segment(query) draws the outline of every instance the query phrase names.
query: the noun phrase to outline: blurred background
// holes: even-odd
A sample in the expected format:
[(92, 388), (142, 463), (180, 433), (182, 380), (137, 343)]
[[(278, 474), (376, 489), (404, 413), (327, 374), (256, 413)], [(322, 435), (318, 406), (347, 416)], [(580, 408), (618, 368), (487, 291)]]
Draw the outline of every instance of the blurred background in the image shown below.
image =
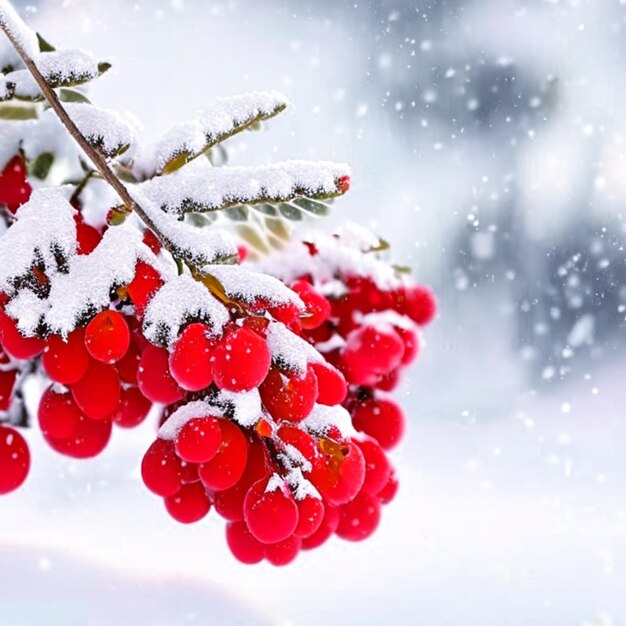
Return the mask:
[(188, 118), (219, 96), (272, 87), (288, 94), (296, 106), (260, 132), (230, 142), (231, 162), (250, 164), (293, 158), (323, 158), (352, 164), (354, 187), (335, 207), (324, 229), (350, 219), (367, 225), (392, 243), (392, 257), (439, 293), (440, 317), (427, 331), (423, 355), (398, 394), (410, 417), (408, 437), (395, 455), (402, 486), (374, 538), (356, 546), (336, 540), (285, 569), (240, 566), (229, 556), (217, 518), (190, 529), (176, 526), (140, 484), (137, 465), (152, 427), (118, 436), (100, 459), (78, 463), (59, 458), (32, 434), (35, 464), (26, 488), (0, 502), (0, 624), (129, 625), (349, 624), (613, 626), (626, 624), (626, 384), (625, 356), (626, 284), (624, 205), (626, 201), (626, 2), (622, 0), (381, 0), (374, 2), (323, 0), (39, 0), (15, 4), (51, 42), (113, 58), (114, 70), (91, 88), (92, 99), (101, 106), (132, 111), (141, 118), (149, 135)]

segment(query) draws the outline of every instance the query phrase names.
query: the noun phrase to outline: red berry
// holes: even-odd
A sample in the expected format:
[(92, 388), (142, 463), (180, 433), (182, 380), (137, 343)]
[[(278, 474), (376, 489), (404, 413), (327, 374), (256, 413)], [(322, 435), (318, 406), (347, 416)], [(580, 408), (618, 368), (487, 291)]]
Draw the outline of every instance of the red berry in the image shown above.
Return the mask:
[(30, 338), (24, 337), (18, 329), (16, 321), (11, 318), (2, 310), (0, 310), (0, 330), (2, 346), (8, 354), (17, 359), (27, 360), (40, 355), (43, 351), (45, 347), (45, 342), (39, 338), (33, 337)]
[(139, 261), (136, 266), (135, 276), (132, 282), (128, 285), (127, 290), (128, 294), (134, 305), (138, 316), (142, 316), (145, 308), (154, 294), (164, 284), (159, 272), (151, 266), (146, 263)]
[(8, 163), (0, 175), (0, 204), (4, 204), (11, 213), (15, 213), (17, 209), (29, 199), (31, 191), (31, 187), (26, 178), (26, 166), (24, 161), (21, 156), (15, 155)]
[(137, 374), (139, 366), (140, 356), (140, 351), (136, 346), (134, 341), (131, 341), (129, 348), (124, 356), (116, 364), (117, 369), (121, 380), (127, 383), (135, 385), (137, 384)]
[(340, 444), (321, 439), (320, 443), (324, 453), (314, 457), (310, 479), (324, 498), (334, 505), (344, 504), (354, 498), (361, 489), (365, 478), (365, 461), (363, 455), (357, 445), (349, 441), (344, 444)]
[(244, 518), (249, 530), (255, 538), (263, 543), (274, 543), (283, 541), (292, 535), (298, 525), (298, 509), (290, 490), (283, 484), (268, 492), (268, 479), (262, 479), (251, 486), (244, 500)]
[(249, 391), (258, 386), (265, 378), (269, 370), (271, 362), (271, 356), (265, 340), (255, 332), (246, 326), (231, 329), (213, 351), (211, 358), (213, 379), (218, 388), (236, 392)]
[(378, 397), (379, 398), (371, 398), (357, 404), (352, 411), (353, 424), (356, 429), (365, 433), (376, 440), (385, 450), (389, 450), (398, 444), (404, 434), (405, 426), (405, 416), (400, 406), (390, 399)]
[(397, 478), (392, 474), (386, 484), (381, 491), (377, 494), (377, 498), (381, 501), (382, 504), (387, 504), (391, 502), (395, 497), (399, 488), (399, 484)]
[(280, 542), (266, 545), (264, 550), (266, 559), (275, 566), (284, 566), (290, 563), (296, 558), (302, 547), (302, 540), (294, 535)]
[(143, 239), (143, 243), (148, 246), (155, 255), (159, 254), (161, 250), (162, 246), (159, 240), (151, 230), (147, 229), (144, 233)]
[(344, 377), (339, 370), (326, 363), (312, 363), (311, 367), (316, 376), (318, 383), (318, 393), (317, 402), (324, 405), (331, 406), (342, 403), (345, 399), (347, 394), (347, 385)]
[(121, 390), (119, 377), (114, 366), (105, 364), (92, 359), (84, 376), (76, 383), (71, 386), (72, 394), (77, 405), (86, 416), (96, 420), (109, 418), (118, 405)]
[(294, 532), (294, 535), (301, 538), (309, 537), (317, 531), (321, 525), (324, 517), (325, 509), (324, 505), (321, 499), (308, 496), (297, 502), (298, 512), (298, 524)]
[(215, 491), (228, 489), (236, 484), (242, 476), (246, 466), (248, 451), (248, 442), (238, 425), (227, 419), (219, 420), (221, 435), (221, 445), (216, 455), (208, 462), (200, 465), (198, 472), (201, 480), (208, 489)]
[(302, 280), (298, 280), (291, 287), (294, 292), (300, 297), (305, 306), (306, 314), (300, 318), (301, 324), (304, 329), (313, 329), (318, 327), (328, 319), (331, 313), (331, 306), (328, 300), (323, 296), (317, 292), (309, 282)]
[(59, 335), (48, 337), (42, 359), (42, 364), (48, 375), (55, 382), (68, 385), (78, 382), (84, 375), (88, 367), (90, 359), (84, 343), (84, 331), (81, 327), (68, 335), (66, 341)]
[(325, 510), (324, 517), (317, 531), (310, 536), (302, 540), (302, 549), (309, 550), (319, 547), (329, 539), (335, 532), (338, 526), (340, 518), (339, 509), (333, 506), (325, 505)]
[(219, 491), (214, 494), (214, 506), (217, 513), (225, 519), (229, 521), (239, 521), (244, 520), (243, 505), (246, 494), (252, 484), (263, 478), (268, 478), (269, 472), (264, 445), (260, 440), (254, 440), (248, 449), (247, 463), (244, 473), (239, 481), (233, 486), (227, 490)]
[(214, 417), (207, 416), (190, 419), (182, 428), (178, 434), (175, 445), (176, 451), (179, 457), (186, 462), (199, 464), (208, 462), (216, 455), (220, 447), (222, 437), (219, 420)]
[(77, 426), (68, 438), (56, 438), (44, 435), (47, 442), (54, 450), (60, 453), (73, 458), (82, 459), (94, 457), (101, 453), (107, 445), (111, 435), (112, 429), (112, 424), (111, 420), (95, 420), (81, 415)]
[(292, 446), (307, 460), (311, 462), (317, 453), (317, 442), (313, 437), (296, 426), (282, 425), (278, 431), (278, 437), (284, 444)]
[(77, 254), (82, 255), (90, 254), (97, 247), (101, 240), (102, 236), (99, 231), (95, 228), (82, 222), (76, 224), (77, 250)]
[(13, 393), (18, 374), (18, 370), (10, 370), (6, 371), (0, 370), (0, 411), (8, 411), (11, 405), (13, 397)]
[(345, 540), (352, 541), (360, 541), (369, 537), (376, 529), (380, 521), (381, 513), (381, 505), (375, 498), (362, 491), (351, 501), (344, 505), (340, 509), (340, 520), (336, 532), (338, 536)]
[(383, 391), (390, 392), (396, 389), (396, 388), (400, 382), (400, 368), (396, 368), (390, 372), (380, 377), (376, 383), (375, 388)]
[(415, 322), (420, 325), (425, 325), (432, 321), (436, 313), (437, 307), (435, 296), (431, 290), (423, 286), (415, 285), (404, 290), (404, 302), (401, 312), (409, 316)]
[(26, 478), (30, 467), (30, 453), (26, 442), (20, 433), (16, 430), (10, 427), (0, 425), (0, 496), (15, 490), (22, 485)]
[(105, 310), (96, 315), (88, 324), (85, 331), (85, 344), (88, 351), (93, 358), (104, 363), (112, 364), (120, 360), (128, 350), (130, 343), (130, 331), (127, 323), (123, 315), (116, 311), (110, 310)]
[(179, 491), (173, 495), (165, 497), (164, 501), (166, 509), (170, 516), (180, 523), (187, 524), (194, 523), (205, 517), (208, 513), (211, 507), (211, 503), (202, 484), (199, 482), (183, 485)]
[(350, 189), (351, 179), (349, 175), (345, 175), (337, 178), (336, 184), (341, 193), (346, 193)]
[(362, 488), (363, 491), (371, 495), (377, 495), (385, 486), (391, 476), (392, 468), (381, 446), (374, 439), (368, 439), (356, 442), (363, 454), (366, 466), (365, 479)]
[(143, 458), (141, 468), (142, 479), (147, 488), (159, 496), (166, 497), (176, 494), (182, 486), (182, 474), (183, 470), (181, 461), (176, 454), (173, 442), (158, 438), (150, 445)]
[(254, 564), (263, 560), (265, 546), (256, 540), (243, 521), (238, 521), (227, 524), (226, 531), (226, 539), (230, 550), (234, 557), (241, 562), (247, 564)]
[(143, 394), (153, 402), (164, 404), (172, 404), (180, 400), (185, 396), (185, 392), (176, 382), (169, 371), (168, 358), (168, 352), (164, 349), (149, 344), (141, 355), (137, 377), (138, 384)]
[(169, 357), (169, 366), (172, 375), (181, 387), (190, 391), (198, 391), (209, 386), (212, 381), (212, 367), (209, 356), (216, 343), (208, 337), (209, 328), (203, 323), (193, 323), (186, 327), (181, 334), (175, 344), (172, 352)]
[(398, 335), (391, 328), (387, 330), (367, 325), (354, 330), (348, 335), (345, 346), (342, 352), (342, 366), (347, 379), (354, 384), (363, 385), (373, 384), (379, 376), (388, 373), (400, 364), (404, 351), (404, 344)]
[(152, 406), (150, 400), (145, 397), (137, 387), (122, 387), (120, 400), (116, 409), (112, 415), (112, 420), (119, 426), (123, 428), (131, 428), (135, 427), (144, 421), (148, 414)]
[(70, 392), (57, 390), (53, 384), (45, 390), (40, 400), (38, 410), (38, 421), (43, 434), (48, 437), (64, 439), (70, 437), (77, 429), (81, 420), (81, 414), (80, 410), (74, 401)]
[(275, 420), (281, 420), (299, 422), (309, 415), (313, 408), (318, 395), (318, 383), (313, 369), (309, 366), (304, 375), (291, 372), (284, 372), (276, 368), (271, 368), (259, 389), (262, 401), (266, 409)]
[(419, 338), (416, 332), (409, 328), (405, 328), (395, 327), (395, 330), (402, 340), (404, 345), (404, 353), (402, 357), (402, 365), (408, 365), (415, 360), (419, 352)]

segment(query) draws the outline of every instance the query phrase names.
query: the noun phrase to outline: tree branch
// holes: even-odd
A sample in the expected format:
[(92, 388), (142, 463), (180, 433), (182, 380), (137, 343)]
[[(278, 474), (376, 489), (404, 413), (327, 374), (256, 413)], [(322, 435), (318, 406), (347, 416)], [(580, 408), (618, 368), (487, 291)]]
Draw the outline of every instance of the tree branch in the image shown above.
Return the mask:
[(67, 113), (54, 90), (47, 82), (32, 59), (20, 44), (5, 21), (0, 17), (0, 28), (5, 34), (36, 82), (45, 98), (57, 115), (59, 119), (96, 168), (103, 178), (116, 192), (129, 212), (135, 212), (149, 229), (154, 232), (166, 249), (169, 249), (169, 242), (163, 236), (147, 213), (132, 197), (126, 187), (116, 175), (105, 158), (96, 150), (90, 144)]

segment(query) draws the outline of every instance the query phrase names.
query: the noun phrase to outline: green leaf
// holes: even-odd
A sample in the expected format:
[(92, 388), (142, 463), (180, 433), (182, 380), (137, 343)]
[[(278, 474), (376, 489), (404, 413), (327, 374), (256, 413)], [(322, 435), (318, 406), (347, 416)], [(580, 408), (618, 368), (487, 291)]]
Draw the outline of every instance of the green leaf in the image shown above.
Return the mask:
[(79, 103), (84, 103), (91, 104), (91, 102), (87, 96), (83, 93), (79, 91), (67, 88), (61, 88), (59, 91), (59, 98), (62, 102)]
[(265, 215), (273, 217), (278, 216), (278, 209), (274, 206), (270, 204), (262, 203), (251, 205), (253, 209)]
[(302, 221), (303, 217), (301, 210), (297, 207), (287, 204), (282, 203), (278, 207), (279, 211), (282, 216), (292, 221)]
[(186, 221), (190, 224), (196, 227), (201, 228), (209, 226), (218, 217), (213, 214), (190, 214), (186, 216)]
[(312, 200), (304, 197), (300, 197), (294, 199), (291, 204), (295, 205), (310, 214), (321, 217), (328, 215), (329, 211), (329, 207), (325, 203), (318, 201)]
[(57, 49), (53, 46), (47, 41), (46, 41), (40, 33), (36, 33), (39, 45), (39, 48), (40, 52), (51, 52), (56, 50)]
[(372, 247), (367, 250), (363, 251), (366, 253), (376, 252), (380, 252), (388, 250), (390, 246), (389, 242), (384, 239), (380, 238), (379, 237), (379, 241), (378, 245)]
[(225, 215), (230, 219), (234, 221), (243, 222), (247, 221), (249, 216), (249, 212), (247, 207), (243, 205), (239, 205), (224, 210)]
[(237, 227), (237, 231), (240, 237), (247, 243), (254, 248), (265, 254), (269, 253), (270, 249), (268, 246), (259, 230), (254, 226), (247, 224), (242, 224)]
[(265, 218), (265, 225), (268, 230), (280, 239), (286, 241), (290, 239), (290, 232), (284, 221), (278, 218)]
[(190, 152), (184, 151), (178, 154), (168, 161), (164, 167), (162, 171), (163, 174), (169, 174), (176, 171), (182, 167), (188, 162), (190, 156)]
[(4, 105), (0, 105), (0, 119), (7, 120), (19, 120), (36, 119), (38, 116), (36, 106)]
[(31, 167), (31, 174), (41, 180), (46, 179), (53, 164), (54, 160), (54, 155), (49, 152), (43, 152), (36, 158)]
[(100, 62), (97, 67), (101, 75), (102, 74), (103, 74), (111, 68), (112, 66), (110, 63), (106, 62)]

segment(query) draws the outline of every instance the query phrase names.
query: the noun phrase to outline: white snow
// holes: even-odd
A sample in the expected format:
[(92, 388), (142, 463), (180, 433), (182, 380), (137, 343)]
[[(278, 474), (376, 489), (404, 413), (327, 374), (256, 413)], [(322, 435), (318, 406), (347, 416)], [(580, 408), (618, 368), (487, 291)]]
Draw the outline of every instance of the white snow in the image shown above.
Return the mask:
[(176, 214), (191, 212), (213, 211), (228, 206), (264, 201), (281, 202), (300, 196), (315, 197), (339, 194), (336, 180), (351, 173), (347, 165), (329, 162), (289, 161), (269, 165), (228, 167), (214, 167), (205, 159), (188, 165), (168, 176), (157, 177), (140, 185), (142, 192), (165, 211)]
[[(91, 145), (97, 148), (106, 156), (110, 157), (119, 152), (123, 147), (132, 146), (138, 141), (138, 127), (137, 122), (114, 111), (100, 108), (86, 103), (65, 103), (64, 107), (72, 120)], [(57, 116), (52, 110), (47, 110), (46, 115)]]
[(156, 228), (171, 245), (174, 249), (174, 254), (200, 270), (203, 266), (237, 257), (237, 247), (231, 234), (222, 229), (208, 229), (200, 228), (178, 220), (176, 216), (165, 213), (144, 194), (141, 189), (135, 187), (128, 189), (153, 222)]
[(272, 321), (269, 325), (267, 336), (267, 344), (272, 356), (272, 360), (276, 362), (282, 367), (296, 372), (304, 376), (309, 363), (320, 362), (324, 360), (320, 354), (309, 342), (295, 334), (281, 322)]
[(59, 254), (66, 258), (74, 254), (76, 245), (76, 229), (73, 217), (75, 211), (67, 200), (66, 190), (54, 188), (42, 188), (33, 192), (29, 201), (20, 207), (16, 214), (17, 221), (2, 235), (0, 250), (0, 291), (14, 293), (14, 280), (27, 274), (35, 262), (41, 263), (47, 272), (56, 272), (57, 264), (55, 255)]
[(172, 127), (153, 143), (146, 145), (136, 159), (134, 165), (135, 172), (139, 177), (146, 178), (162, 172), (168, 162), (180, 154), (187, 153), (189, 159), (194, 158), (223, 139), (246, 127), (254, 121), (262, 121), (275, 115), (289, 104), (285, 96), (275, 91), (269, 92), (255, 92), (227, 98), (219, 98), (216, 104), (200, 115), (197, 121), (177, 124)]
[(280, 281), (272, 276), (252, 271), (237, 265), (214, 265), (207, 269), (208, 273), (216, 278), (222, 285), (226, 294), (230, 299), (251, 305), (261, 301), (271, 306), (290, 304), (297, 306), (299, 310), (304, 310), (304, 305), (298, 296)]
[[(25, 52), (32, 58), (36, 60), (39, 55), (39, 44), (35, 32), (26, 26), (24, 22), (12, 5), (8, 0), (0, 0), (0, 19), (6, 26), (13, 37)], [(14, 65), (15, 61), (15, 54), (9, 51), (3, 46), (0, 50), (2, 54), (0, 57), (0, 66)], [(4, 40), (6, 36), (3, 32), (0, 38)]]
[(221, 334), (224, 326), (229, 320), (228, 311), (224, 305), (215, 298), (203, 284), (195, 280), (188, 274), (183, 274), (168, 281), (154, 296), (146, 308), (143, 325), (143, 330), (147, 339), (153, 343), (159, 344), (164, 341), (168, 347), (172, 346), (176, 340), (183, 325), (190, 321), (201, 321), (208, 325), (208, 333), (216, 336)]
[[(300, 241), (293, 241), (282, 250), (262, 258), (256, 265), (260, 269), (280, 278), (289, 284), (303, 275), (310, 274), (316, 285), (330, 285), (331, 293), (325, 292), (329, 295), (340, 295), (340, 291), (337, 287), (336, 276), (358, 276), (371, 278), (380, 289), (394, 289), (403, 284), (403, 279), (397, 273), (387, 260), (382, 260), (377, 253), (367, 251), (381, 242), (373, 234), (370, 238), (356, 237), (351, 234), (344, 239), (345, 235), (332, 236), (318, 232), (305, 232), (301, 240), (313, 243), (317, 249), (317, 254), (311, 255), (308, 248)], [(342, 231), (353, 233), (351, 229)]]
[(300, 424), (313, 434), (320, 436), (324, 436), (332, 426), (336, 426), (344, 437), (349, 437), (353, 436), (357, 433), (352, 425), (352, 420), (349, 413), (346, 409), (339, 405), (331, 406), (316, 404), (311, 412)]
[[(31, 334), (25, 326), (32, 328), (32, 308), (43, 314), (43, 320), (53, 333), (67, 336), (76, 326), (82, 315), (87, 313), (101, 310), (109, 306), (111, 288), (127, 284), (133, 280), (137, 258), (154, 262), (154, 256), (142, 242), (142, 232), (129, 221), (122, 225), (110, 228), (105, 233), (97, 248), (90, 255), (72, 256), (69, 260), (69, 271), (65, 273), (54, 273), (50, 275), (50, 293), (46, 299), (37, 303), (29, 296), (24, 296), (15, 300), (10, 309), (10, 314), (18, 319), (21, 330)], [(5, 237), (9, 236), (14, 228), (10, 228)], [(3, 245), (1, 254), (7, 249)]]
[(176, 440), (181, 429), (191, 420), (195, 418), (206, 417), (222, 417), (222, 411), (217, 407), (211, 405), (207, 402), (203, 400), (196, 400), (186, 404), (174, 411), (160, 428), (158, 432), (158, 438), (172, 441)]
[(233, 392), (221, 390), (216, 399), (217, 402), (223, 402), (229, 405), (232, 411), (234, 421), (244, 428), (248, 428), (253, 427), (264, 414), (258, 389), (255, 388), (247, 392)]

